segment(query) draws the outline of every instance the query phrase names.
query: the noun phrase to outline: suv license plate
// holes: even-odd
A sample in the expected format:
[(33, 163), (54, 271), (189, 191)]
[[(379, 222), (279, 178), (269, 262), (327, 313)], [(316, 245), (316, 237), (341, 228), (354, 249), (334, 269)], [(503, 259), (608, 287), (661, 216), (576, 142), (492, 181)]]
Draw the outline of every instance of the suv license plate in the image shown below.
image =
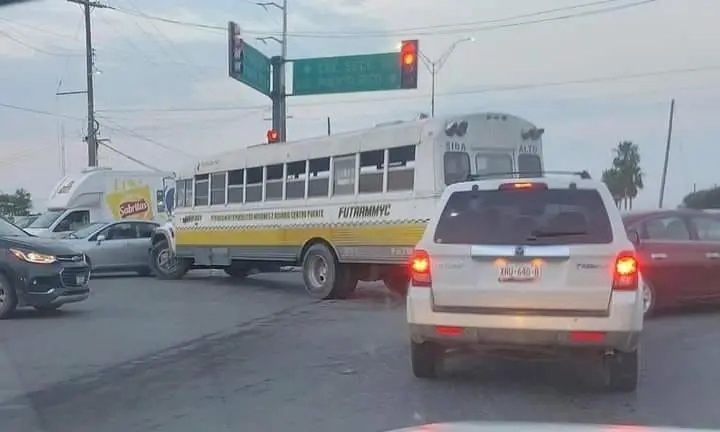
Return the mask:
[(540, 268), (530, 263), (524, 263), (522, 264), (508, 264), (498, 269), (498, 281), (503, 282), (531, 282), (540, 278)]
[(76, 281), (77, 285), (81, 286), (85, 284), (86, 280), (86, 277), (83, 275), (79, 275), (77, 276), (76, 277)]

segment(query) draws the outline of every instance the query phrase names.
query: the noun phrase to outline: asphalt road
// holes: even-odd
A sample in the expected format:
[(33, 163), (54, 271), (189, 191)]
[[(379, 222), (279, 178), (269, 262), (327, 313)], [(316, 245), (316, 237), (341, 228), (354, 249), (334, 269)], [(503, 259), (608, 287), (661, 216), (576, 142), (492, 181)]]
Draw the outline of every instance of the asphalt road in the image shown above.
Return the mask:
[(333, 431), (354, 432), (379, 431), (426, 422), (472, 420), (620, 423), (720, 428), (720, 309), (669, 316), (648, 322), (645, 332), (642, 383), (636, 395), (612, 395), (593, 389), (591, 372), (555, 364), (472, 358), (454, 359), (444, 380), (428, 382), (414, 379), (409, 371), (403, 303), (375, 285), (362, 289), (357, 299), (337, 302), (315, 302), (303, 294), (297, 273), (254, 277), (241, 285), (221, 276), (199, 275), (170, 283), (149, 278), (113, 278), (93, 280), (94, 294), (90, 301), (67, 307), (62, 313), (44, 318), (29, 310), (13, 320), (0, 322), (0, 431), (103, 431), (114, 432), (153, 431)]

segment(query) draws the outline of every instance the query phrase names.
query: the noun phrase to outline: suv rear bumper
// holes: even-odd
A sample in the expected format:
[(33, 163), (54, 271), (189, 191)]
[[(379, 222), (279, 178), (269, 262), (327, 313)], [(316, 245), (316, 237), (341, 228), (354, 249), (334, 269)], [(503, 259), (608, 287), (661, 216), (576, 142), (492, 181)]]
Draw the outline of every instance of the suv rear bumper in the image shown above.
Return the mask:
[(433, 341), (449, 347), (454, 346), (489, 346), (513, 348), (579, 348), (583, 347), (632, 351), (637, 348), (643, 325), (642, 303), (637, 292), (613, 293), (607, 313), (602, 316), (559, 316), (514, 314), (485, 314), (438, 312), (433, 309), (431, 290), (426, 288), (416, 288), (410, 287), (407, 299), (407, 318), (413, 342)]

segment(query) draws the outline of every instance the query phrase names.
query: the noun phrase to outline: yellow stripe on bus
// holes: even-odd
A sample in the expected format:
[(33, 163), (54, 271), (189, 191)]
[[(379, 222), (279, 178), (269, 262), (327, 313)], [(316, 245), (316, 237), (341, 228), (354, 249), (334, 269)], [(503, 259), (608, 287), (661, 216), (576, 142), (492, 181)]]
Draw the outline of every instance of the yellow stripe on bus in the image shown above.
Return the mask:
[(290, 228), (260, 227), (251, 229), (213, 228), (188, 228), (178, 229), (176, 233), (176, 245), (181, 246), (301, 246), (311, 238), (323, 238), (335, 246), (351, 246), (355, 245), (372, 246), (378, 245), (387, 246), (400, 246), (415, 245), (420, 239), (427, 224), (398, 224), (396, 225), (376, 225), (333, 227), (294, 227)]

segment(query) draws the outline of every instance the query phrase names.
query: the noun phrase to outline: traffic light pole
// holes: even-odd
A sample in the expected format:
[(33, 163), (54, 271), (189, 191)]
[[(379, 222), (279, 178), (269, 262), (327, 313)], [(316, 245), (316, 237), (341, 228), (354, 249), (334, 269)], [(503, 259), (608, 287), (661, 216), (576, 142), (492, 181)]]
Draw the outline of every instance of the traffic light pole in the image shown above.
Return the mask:
[(280, 120), (284, 119), (285, 98), (282, 77), (284, 73), (284, 58), (281, 56), (276, 56), (271, 58), (272, 74), (272, 90), (271, 94), (272, 108), (272, 129), (278, 133), (278, 141), (285, 142), (284, 123)]
[(288, 18), (287, 7), (287, 0), (283, 0), (281, 5), (275, 2), (258, 2), (257, 4), (265, 9), (269, 6), (274, 6), (282, 11), (282, 33), (280, 39), (274, 37), (258, 38), (262, 40), (272, 39), (281, 44), (281, 56), (271, 58), (272, 72), (272, 83), (273, 85), (271, 94), (272, 108), (272, 127), (278, 134), (278, 142), (285, 142), (287, 137), (287, 104), (286, 73), (285, 69), (287, 58), (287, 22)]
[(287, 0), (283, 0), (282, 13), (283, 11), (282, 24), (281, 63), (279, 68), (280, 78), (280, 92), (278, 104), (281, 106), (278, 108), (280, 118), (278, 132), (279, 130), (279, 138), (280, 142), (286, 142), (287, 135), (286, 131), (287, 125), (287, 114), (286, 75), (285, 67), (287, 60), (287, 20), (288, 16), (287, 11)]

